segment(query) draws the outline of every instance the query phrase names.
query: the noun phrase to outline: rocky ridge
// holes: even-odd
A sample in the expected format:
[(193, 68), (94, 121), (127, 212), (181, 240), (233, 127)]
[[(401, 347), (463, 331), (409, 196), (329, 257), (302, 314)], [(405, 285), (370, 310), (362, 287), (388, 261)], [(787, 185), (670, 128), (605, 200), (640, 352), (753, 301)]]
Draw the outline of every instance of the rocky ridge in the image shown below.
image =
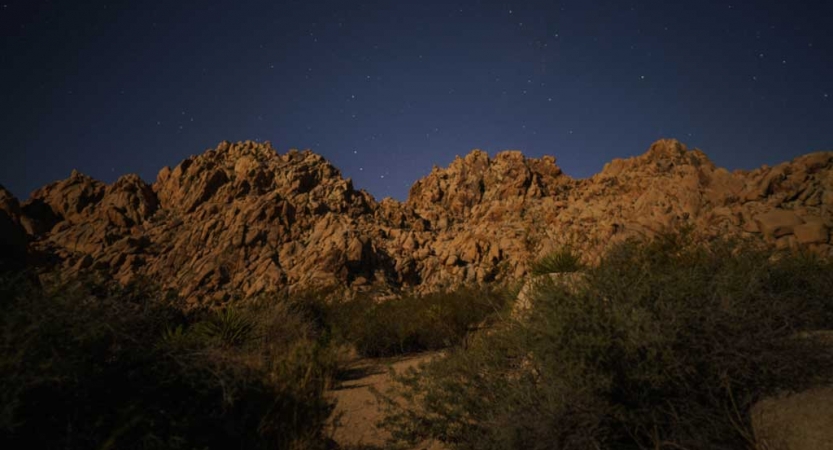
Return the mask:
[(388, 288), (432, 289), (464, 282), (485, 282), (523, 277), (530, 259), (566, 244), (578, 248), (590, 259), (597, 258), (611, 244), (630, 237), (649, 236), (665, 228), (689, 223), (702, 239), (730, 236), (757, 237), (779, 248), (805, 247), (825, 255), (833, 255), (833, 152), (811, 153), (773, 167), (731, 172), (715, 166), (700, 150), (690, 150), (674, 139), (655, 142), (644, 155), (609, 162), (601, 172), (587, 179), (574, 179), (562, 173), (553, 157), (527, 158), (517, 151), (500, 152), (492, 158), (478, 149), (415, 182), (405, 203), (387, 199), (378, 202), (364, 190), (359, 190), (324, 158), (309, 151), (278, 153), (267, 143), (221, 143), (217, 148), (162, 169), (152, 185), (133, 175), (125, 175), (109, 186), (77, 172), (35, 191), (28, 200), (21, 203), (0, 187), (0, 223), (7, 262), (23, 261), (27, 239), (30, 258), (65, 272), (102, 271), (125, 284), (139, 276), (148, 276), (196, 303), (225, 301), (235, 296), (249, 296), (280, 289), (333, 283), (355, 289)]

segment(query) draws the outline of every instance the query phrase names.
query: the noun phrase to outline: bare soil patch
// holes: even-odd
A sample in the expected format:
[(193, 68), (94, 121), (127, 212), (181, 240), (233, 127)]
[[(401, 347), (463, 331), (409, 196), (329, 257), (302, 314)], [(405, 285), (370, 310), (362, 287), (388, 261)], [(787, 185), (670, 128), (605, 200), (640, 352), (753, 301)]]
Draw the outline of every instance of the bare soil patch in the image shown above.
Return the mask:
[[(373, 394), (372, 389), (385, 393), (391, 385), (391, 368), (396, 374), (440, 356), (442, 352), (427, 352), (418, 354), (389, 358), (362, 358), (348, 365), (345, 378), (338, 387), (329, 393), (337, 402), (331, 421), (332, 437), (341, 449), (359, 450), (386, 449), (386, 440), (391, 436), (386, 431), (375, 426), (383, 417), (383, 407)], [(417, 446), (418, 450), (441, 450), (445, 448), (438, 443), (434, 442)]]

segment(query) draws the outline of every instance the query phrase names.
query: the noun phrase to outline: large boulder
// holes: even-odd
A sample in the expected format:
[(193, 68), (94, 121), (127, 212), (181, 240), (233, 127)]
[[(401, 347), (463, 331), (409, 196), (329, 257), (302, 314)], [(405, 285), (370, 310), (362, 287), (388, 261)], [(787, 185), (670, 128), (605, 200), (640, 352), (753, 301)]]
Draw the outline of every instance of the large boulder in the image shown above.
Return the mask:
[[(778, 450), (808, 450), (833, 449), (833, 390), (833, 386), (820, 386), (798, 392), (789, 392), (763, 399), (751, 407), (750, 414), (754, 435), (759, 448)], [(833, 349), (833, 331), (817, 331), (805, 335), (804, 338), (819, 339), (828, 350)]]
[(768, 212), (758, 215), (756, 219), (760, 229), (766, 237), (777, 238), (794, 233), (794, 229), (804, 222), (799, 216), (792, 211), (779, 209), (775, 209)]
[(779, 450), (810, 450), (833, 449), (833, 391), (833, 387), (822, 387), (796, 393), (765, 399), (756, 404), (750, 412), (754, 431), (759, 448)]
[(829, 238), (829, 231), (826, 225), (820, 221), (813, 222), (810, 222), (795, 226), (793, 231), (798, 242), (804, 244), (820, 244), (827, 243)]

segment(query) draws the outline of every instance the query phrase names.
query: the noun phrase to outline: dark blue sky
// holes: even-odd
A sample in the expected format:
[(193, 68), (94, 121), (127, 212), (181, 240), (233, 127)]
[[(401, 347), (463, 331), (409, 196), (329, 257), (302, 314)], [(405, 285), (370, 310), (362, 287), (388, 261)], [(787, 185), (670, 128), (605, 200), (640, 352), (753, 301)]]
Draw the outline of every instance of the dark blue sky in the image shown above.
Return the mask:
[(68, 175), (73, 168), (108, 182), (131, 171), (152, 182), (158, 169), (227, 140), (270, 140), (281, 153), (291, 148), (310, 148), (328, 158), (359, 186), (377, 196), (404, 199), (411, 184), (437, 164), (442, 166), (478, 147), (493, 154), (504, 149), (520, 149), (530, 156), (553, 154), (568, 175), (583, 178), (599, 171), (609, 159), (640, 154), (657, 138), (674, 137), (704, 150), (717, 164), (733, 169), (776, 163), (810, 151), (833, 150), (833, 1), (543, 1), (186, 1), (0, 0), (2, 131), (0, 135), (0, 182), (23, 199), (35, 188)]

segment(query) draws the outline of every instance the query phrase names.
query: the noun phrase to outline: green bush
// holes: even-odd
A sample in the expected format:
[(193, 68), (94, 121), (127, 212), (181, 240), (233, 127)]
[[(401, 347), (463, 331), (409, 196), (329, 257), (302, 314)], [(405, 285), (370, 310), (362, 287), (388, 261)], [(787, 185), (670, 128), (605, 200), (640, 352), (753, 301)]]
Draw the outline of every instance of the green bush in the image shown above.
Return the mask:
[[(384, 422), (398, 440), (412, 443), (433, 437), (461, 449), (599, 449), (639, 448), (734, 449), (754, 446), (749, 419), (749, 407), (765, 396), (833, 381), (833, 352), (811, 332), (833, 329), (833, 264), (807, 254), (776, 253), (739, 242), (721, 242), (695, 246), (684, 233), (665, 235), (649, 243), (626, 242), (609, 253), (597, 267), (586, 269), (587, 284), (576, 290), (549, 283), (533, 296), (533, 312), (524, 322), (508, 323), (499, 331), (481, 337), (467, 350), (459, 350), (421, 370), (400, 376), (398, 389), (388, 396), (390, 413)], [(398, 396), (407, 399), (405, 403), (389, 400)]]
[(553, 273), (558, 273), (575, 272), (579, 271), (584, 267), (581, 261), (580, 254), (569, 248), (564, 248), (550, 253), (533, 262), (530, 267), (532, 275), (543, 275)]
[(183, 314), (178, 305), (141, 282), (123, 290), (106, 284), (50, 282), (41, 287), (19, 278), (5, 281), (1, 288), (0, 321), (0, 448), (126, 448), (159, 449), (256, 448), (315, 448), (323, 445), (322, 428), (333, 406), (322, 396), (333, 369), (331, 356), (308, 331), (313, 328), (279, 302), (271, 305), (264, 302), (190, 317)]
[(481, 286), (470, 286), (443, 292), (424, 294), (410, 294), (384, 300), (378, 300), (369, 296), (362, 296), (352, 299), (332, 299), (328, 302), (321, 302), (322, 296), (310, 296), (297, 307), (323, 327), (323, 333), (338, 341), (350, 342), (363, 356), (377, 357), (444, 348), (463, 343), (467, 336), (505, 307), (506, 297), (500, 288)]

